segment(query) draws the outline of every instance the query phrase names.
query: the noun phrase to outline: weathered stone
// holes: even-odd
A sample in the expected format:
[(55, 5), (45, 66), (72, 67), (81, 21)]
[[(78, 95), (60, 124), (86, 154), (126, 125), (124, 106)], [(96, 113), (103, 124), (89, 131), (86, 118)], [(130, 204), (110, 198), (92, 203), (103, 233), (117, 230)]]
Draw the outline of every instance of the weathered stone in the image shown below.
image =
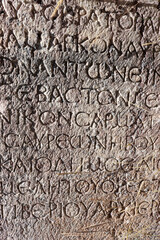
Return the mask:
[(160, 213), (159, 187), (160, 113), (160, 23), (159, 0), (140, 0), (136, 1), (110, 0), (55, 1), (47, 0), (2, 0), (0, 4), (0, 148), (0, 240), (86, 240), (159, 239), (160, 233), (159, 225)]

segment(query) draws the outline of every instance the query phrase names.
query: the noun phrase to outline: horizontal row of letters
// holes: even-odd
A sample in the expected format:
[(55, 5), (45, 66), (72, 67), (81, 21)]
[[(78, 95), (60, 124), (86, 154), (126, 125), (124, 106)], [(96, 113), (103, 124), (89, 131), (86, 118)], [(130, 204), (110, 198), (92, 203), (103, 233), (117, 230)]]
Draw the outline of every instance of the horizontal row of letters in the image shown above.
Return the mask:
[[(126, 10), (109, 11), (104, 8), (99, 7), (99, 9), (88, 8), (88, 9), (81, 6), (75, 5), (71, 5), (66, 8), (62, 5), (61, 8), (58, 8), (58, 12), (51, 21), (51, 15), (46, 14), (54, 10), (56, 3), (55, 1), (54, 4), (48, 4), (42, 7), (41, 10), (37, 11), (36, 10), (33, 4), (32, 7), (32, 13), (30, 16), (34, 22), (36, 15), (40, 15), (42, 21), (50, 22), (53, 21), (52, 30), (54, 27), (67, 28), (71, 26), (75, 26), (77, 27), (81, 25), (85, 25), (86, 26), (92, 23), (100, 27), (104, 27), (113, 31), (119, 28), (121, 30), (127, 30), (136, 31), (140, 29), (140, 28), (144, 28), (145, 31), (149, 30), (155, 33), (159, 31), (160, 24), (158, 16), (158, 9), (157, 12), (157, 16), (152, 17), (152, 15), (143, 15), (143, 13), (138, 10), (134, 12), (130, 12)], [(17, 19), (20, 17), (19, 10), (23, 11), (19, 5), (18, 9), (14, 11), (14, 18)], [(158, 0), (156, 4), (147, 4), (158, 8)], [(147, 3), (143, 2), (142, 6)], [(129, 4), (133, 4), (129, 0)], [(128, 4), (126, 0), (125, 5)], [(137, 5), (140, 3), (136, 4)]]
[(6, 134), (2, 137), (0, 139), (1, 146), (6, 147), (6, 150), (16, 149), (20, 148), (23, 153), (23, 149), (28, 150), (36, 151), (43, 150), (55, 150), (55, 149), (60, 151), (64, 149), (73, 150), (99, 150), (101, 149), (104, 153), (104, 149), (109, 152), (116, 149), (119, 151), (124, 152), (128, 150), (132, 150), (134, 152), (138, 151), (153, 150), (160, 150), (159, 140), (160, 138), (159, 136), (140, 136), (142, 135), (131, 136), (126, 134), (116, 135), (111, 132), (107, 133), (103, 132), (99, 135), (87, 134), (76, 135), (76, 134), (71, 135), (66, 133), (57, 134), (47, 133), (41, 132), (41, 135), (35, 132), (31, 135), (26, 133), (22, 134), (13, 131)]
[[(51, 85), (47, 84), (39, 84), (36, 86), (29, 84), (24, 84), (18, 85), (15, 89), (15, 100), (17, 99), (21, 101), (27, 102), (31, 102), (34, 98), (37, 103), (43, 103), (48, 102), (53, 103), (51, 102), (62, 104), (66, 103), (67, 104), (77, 104), (77, 106), (81, 104), (99, 105), (102, 106), (112, 105), (117, 106), (136, 106), (137, 103), (140, 107), (140, 102), (144, 103), (141, 107), (154, 108), (159, 107), (160, 103), (159, 102), (159, 94), (152, 91), (149, 92), (144, 90), (144, 91), (140, 88), (136, 90), (130, 90), (127, 85), (127, 90), (115, 88), (110, 90), (108, 86), (104, 88), (90, 87), (71, 87), (69, 88), (65, 86), (61, 87), (57, 85)], [(139, 76), (134, 73), (136, 77), (139, 79)], [(138, 69), (134, 69), (135, 71)]]
[[(88, 60), (87, 54), (86, 57), (79, 61), (72, 59), (64, 60), (66, 57), (61, 56), (61, 58), (57, 60), (52, 57), (45, 59), (40, 58), (42, 57), (27, 59), (27, 61), (21, 61), (17, 59), (12, 60), (7, 57), (0, 57), (1, 64), (0, 71), (1, 75), (0, 84), (3, 85), (10, 85), (17, 81), (25, 81), (29, 86), (33, 81), (31, 80), (37, 78), (40, 74), (44, 76), (45, 80), (49, 77), (53, 78), (49, 84), (53, 85), (53, 81), (61, 81), (66, 78), (70, 80), (82, 79), (84, 83), (88, 78), (91, 82), (96, 81), (100, 82), (101, 80), (106, 81), (110, 84), (114, 83), (118, 83), (122, 84), (126, 82), (138, 85), (138, 84), (143, 83), (150, 86), (154, 85), (159, 84), (160, 78), (160, 66), (156, 62), (153, 69), (150, 69), (150, 66), (140, 67), (135, 64), (131, 67), (129, 67), (127, 62), (123, 64), (121, 68), (117, 66), (118, 64), (109, 63), (106, 57), (102, 59), (95, 61), (95, 55), (93, 60)], [(16, 74), (16, 79), (14, 80), (13, 74)], [(114, 52), (113, 54), (115, 57), (116, 55)]]
[[(34, 218), (38, 219), (47, 217), (52, 218), (60, 218), (65, 217), (73, 219), (74, 218), (90, 219), (90, 220), (96, 217), (107, 218), (120, 219), (124, 217), (124, 215), (131, 217), (138, 215), (147, 215), (154, 216), (158, 214), (159, 217), (160, 211), (160, 206), (159, 201), (153, 200), (144, 200), (131, 202), (127, 203), (120, 201), (108, 201), (108, 204), (99, 202), (96, 203), (92, 202), (86, 203), (82, 201), (78, 202), (71, 201), (67, 203), (57, 202), (52, 202), (52, 201), (48, 203), (38, 202), (30, 204), (22, 203), (17, 203), (11, 206), (0, 204), (0, 219), (7, 219), (8, 217), (13, 220), (18, 218), (23, 219), (28, 219)], [(107, 198), (106, 201), (107, 203)]]
[(107, 196), (117, 197), (119, 194), (123, 195), (128, 194), (129, 196), (134, 195), (136, 196), (138, 192), (140, 196), (148, 196), (151, 192), (155, 195), (160, 193), (160, 183), (159, 179), (155, 177), (153, 181), (145, 179), (141, 179), (137, 180), (133, 175), (133, 180), (128, 180), (124, 179), (116, 178), (112, 176), (110, 177), (95, 180), (94, 178), (85, 177), (85, 179), (80, 176), (80, 180), (76, 179), (76, 175), (73, 175), (72, 179), (65, 178), (61, 175), (63, 177), (58, 180), (52, 179), (52, 177), (48, 178), (44, 180), (43, 178), (36, 180), (31, 179), (29, 180), (19, 180), (15, 181), (15, 180), (10, 181), (6, 180), (0, 181), (0, 195), (5, 197), (9, 195), (16, 199), (18, 194), (26, 196), (41, 196), (53, 198), (59, 197), (60, 195), (64, 194), (71, 197), (74, 194), (75, 197), (82, 195), (88, 198), (92, 194), (91, 200), (94, 202), (101, 201), (105, 201)]
[(42, 156), (34, 157), (31, 155), (27, 157), (13, 154), (8, 155), (10, 156), (4, 156), (0, 155), (0, 171), (10, 175), (14, 173), (18, 175), (24, 173), (36, 175), (46, 175), (46, 173), (52, 173), (60, 175), (72, 175), (81, 173), (85, 174), (92, 173), (106, 173), (110, 174), (113, 173), (117, 173), (120, 171), (124, 173), (128, 172), (132, 172), (132, 170), (140, 171), (141, 170), (145, 171), (145, 173), (149, 172), (154, 174), (154, 170), (158, 175), (159, 171), (160, 159), (154, 155), (142, 156), (138, 156), (131, 158), (130, 156), (124, 157), (117, 157), (111, 156), (111, 157), (107, 155), (103, 157), (92, 157), (90, 156), (85, 158), (81, 157), (74, 158), (72, 157), (64, 158), (66, 157), (56, 157), (56, 154), (51, 157), (46, 156)]

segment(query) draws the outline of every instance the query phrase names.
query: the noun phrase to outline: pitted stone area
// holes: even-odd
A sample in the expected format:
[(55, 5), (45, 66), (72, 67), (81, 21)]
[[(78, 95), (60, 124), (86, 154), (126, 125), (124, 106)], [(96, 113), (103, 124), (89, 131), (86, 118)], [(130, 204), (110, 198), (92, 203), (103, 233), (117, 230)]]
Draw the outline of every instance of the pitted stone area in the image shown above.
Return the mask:
[(0, 240), (160, 240), (160, 79), (160, 5), (158, 0), (60, 0), (1, 0), (0, 5)]

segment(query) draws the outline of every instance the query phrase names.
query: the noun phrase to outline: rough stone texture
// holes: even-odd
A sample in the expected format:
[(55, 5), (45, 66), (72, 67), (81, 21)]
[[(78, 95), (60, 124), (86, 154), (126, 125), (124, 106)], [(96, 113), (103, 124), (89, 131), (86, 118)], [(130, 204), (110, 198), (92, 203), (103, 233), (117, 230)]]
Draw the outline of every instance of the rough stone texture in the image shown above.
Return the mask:
[(160, 53), (160, 23), (159, 4), (158, 0), (124, 1), (64, 0), (51, 20), (51, 16), (58, 2), (50, 0), (12, 0), (1, 0), (0, 5), (0, 181), (0, 240), (115, 240), (160, 239), (160, 183), (159, 179), (160, 173), (159, 153), (160, 147), (160, 67), (159, 63)]

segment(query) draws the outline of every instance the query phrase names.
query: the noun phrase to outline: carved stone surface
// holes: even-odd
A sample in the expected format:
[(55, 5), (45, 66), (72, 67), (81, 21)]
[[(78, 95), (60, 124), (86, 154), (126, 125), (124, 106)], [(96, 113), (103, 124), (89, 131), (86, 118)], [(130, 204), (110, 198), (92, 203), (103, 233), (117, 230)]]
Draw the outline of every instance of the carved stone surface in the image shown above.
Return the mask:
[(160, 58), (160, 6), (158, 0), (103, 0), (66, 0), (62, 1), (50, 0), (1, 0), (0, 5), (0, 240), (141, 240), (160, 240), (160, 158)]

